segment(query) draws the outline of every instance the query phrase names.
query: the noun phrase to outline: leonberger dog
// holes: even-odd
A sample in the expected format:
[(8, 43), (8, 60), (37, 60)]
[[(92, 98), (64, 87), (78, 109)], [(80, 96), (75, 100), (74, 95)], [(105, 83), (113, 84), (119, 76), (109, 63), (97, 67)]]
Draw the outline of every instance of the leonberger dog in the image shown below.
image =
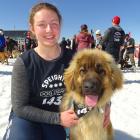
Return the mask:
[(64, 111), (72, 107), (79, 118), (78, 124), (70, 128), (70, 140), (113, 140), (113, 130), (111, 122), (110, 123), (107, 128), (103, 128), (104, 115), (105, 107), (108, 102), (110, 102), (111, 98), (116, 90), (121, 89), (123, 84), (123, 76), (121, 70), (119, 69), (112, 56), (106, 52), (101, 50), (95, 49), (87, 49), (77, 52), (70, 63), (69, 67), (65, 70), (64, 75), (64, 80), (66, 88), (66, 92), (62, 98), (62, 102), (60, 107), (61, 111)]

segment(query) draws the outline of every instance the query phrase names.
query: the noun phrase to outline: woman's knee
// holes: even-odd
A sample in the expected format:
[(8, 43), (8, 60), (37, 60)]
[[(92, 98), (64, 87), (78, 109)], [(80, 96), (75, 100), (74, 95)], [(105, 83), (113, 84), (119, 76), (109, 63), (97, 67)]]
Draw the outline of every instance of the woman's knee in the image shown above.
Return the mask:
[(35, 123), (28, 121), (18, 117), (14, 116), (11, 120), (10, 118), (9, 124), (8, 126), (3, 140), (19, 140), (17, 139), (22, 140), (37, 140), (41, 139), (41, 134), (39, 125)]

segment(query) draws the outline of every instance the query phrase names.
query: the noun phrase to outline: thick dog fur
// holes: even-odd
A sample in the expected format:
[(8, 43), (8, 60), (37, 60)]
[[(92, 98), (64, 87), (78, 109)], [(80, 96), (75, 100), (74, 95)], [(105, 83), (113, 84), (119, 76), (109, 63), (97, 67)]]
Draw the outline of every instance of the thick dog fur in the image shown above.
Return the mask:
[[(121, 70), (119, 69), (111, 55), (103, 51), (94, 49), (84, 49), (86, 50), (79, 51), (73, 58), (71, 62), (69, 67), (65, 70), (64, 75), (64, 80), (66, 87), (66, 93), (63, 98), (62, 101), (61, 107), (61, 111), (65, 111), (69, 108), (73, 107), (73, 102), (77, 102), (75, 103), (85, 105), (85, 97), (84, 90), (90, 94), (92, 94), (90, 91), (93, 91), (93, 94), (96, 94), (99, 96), (97, 103), (88, 113), (81, 117), (79, 119), (78, 125), (74, 126), (70, 128), (70, 140), (113, 140), (113, 130), (111, 122), (107, 128), (103, 127), (104, 114), (104, 110), (106, 105), (111, 99), (111, 98), (116, 90), (121, 89), (123, 84), (123, 78)], [(91, 90), (89, 84), (93, 84)], [(86, 87), (85, 83), (87, 83)]]
[(0, 52), (0, 61), (3, 65), (6, 61), (7, 66), (9, 64), (8, 60), (9, 56), (9, 52), (5, 52), (7, 51), (3, 52)]

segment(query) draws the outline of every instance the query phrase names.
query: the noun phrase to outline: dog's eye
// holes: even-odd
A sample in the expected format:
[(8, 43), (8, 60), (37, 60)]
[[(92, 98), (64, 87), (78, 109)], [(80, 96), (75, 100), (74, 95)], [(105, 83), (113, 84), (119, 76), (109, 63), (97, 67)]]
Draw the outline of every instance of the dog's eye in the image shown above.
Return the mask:
[(79, 71), (82, 76), (84, 73), (86, 73), (86, 69), (83, 67), (81, 67)]
[(105, 75), (106, 73), (107, 72), (103, 69), (102, 69), (97, 72), (101, 75)]
[(106, 73), (106, 71), (104, 70), (102, 65), (100, 64), (96, 64), (96, 72), (101, 75), (105, 75)]

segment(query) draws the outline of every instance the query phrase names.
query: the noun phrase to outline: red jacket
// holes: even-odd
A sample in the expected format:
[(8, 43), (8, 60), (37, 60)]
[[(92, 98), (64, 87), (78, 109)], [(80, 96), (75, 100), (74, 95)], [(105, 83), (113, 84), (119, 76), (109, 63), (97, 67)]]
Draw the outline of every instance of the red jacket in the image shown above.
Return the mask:
[(91, 46), (92, 41), (93, 43), (93, 39), (91, 35), (92, 34), (90, 34), (86, 32), (80, 32), (76, 37), (76, 42), (78, 45), (78, 50), (80, 50), (86, 48), (90, 48)]

